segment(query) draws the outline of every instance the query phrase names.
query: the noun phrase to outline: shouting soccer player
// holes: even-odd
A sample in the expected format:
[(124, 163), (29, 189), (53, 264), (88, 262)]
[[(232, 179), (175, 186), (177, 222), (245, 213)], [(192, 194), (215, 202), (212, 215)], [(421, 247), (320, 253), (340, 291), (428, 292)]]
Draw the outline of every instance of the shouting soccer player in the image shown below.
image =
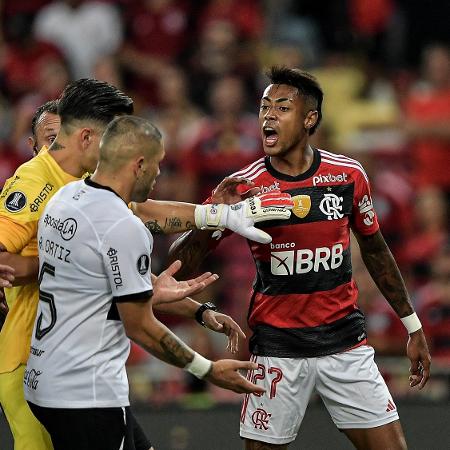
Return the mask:
[[(290, 193), (295, 205), (289, 221), (265, 223), (260, 226), (274, 238), (270, 244), (249, 243), (256, 264), (257, 276), (253, 288), (248, 318), (253, 334), (250, 340), (251, 360), (258, 364), (258, 369), (248, 376), (266, 388), (266, 393), (247, 396), (244, 401), (241, 417), (241, 432), (247, 450), (268, 449), (284, 449), (295, 439), (313, 389), (318, 392), (336, 425), (358, 449), (381, 449), (404, 450), (406, 444), (396, 407), (374, 361), (374, 351), (367, 343), (364, 317), (357, 305), (357, 287), (352, 277), (350, 249), (350, 230), (356, 235), (367, 270), (408, 331), (407, 355), (411, 362), (410, 385), (422, 388), (428, 380), (431, 360), (420, 322), (412, 306), (402, 278), (392, 255), (380, 231), (372, 201), (368, 178), (360, 163), (353, 159), (311, 147), (307, 141), (320, 124), (323, 93), (315, 78), (297, 69), (273, 68), (269, 74), (271, 82), (264, 92), (260, 106), (259, 119), (265, 156), (223, 181), (213, 193), (211, 201), (236, 201), (240, 198), (237, 187), (244, 177), (248, 188), (256, 185), (263, 193), (275, 189)], [(174, 257), (184, 262), (184, 268), (195, 268), (218, 241), (206, 232), (192, 231), (175, 242), (171, 250)]]

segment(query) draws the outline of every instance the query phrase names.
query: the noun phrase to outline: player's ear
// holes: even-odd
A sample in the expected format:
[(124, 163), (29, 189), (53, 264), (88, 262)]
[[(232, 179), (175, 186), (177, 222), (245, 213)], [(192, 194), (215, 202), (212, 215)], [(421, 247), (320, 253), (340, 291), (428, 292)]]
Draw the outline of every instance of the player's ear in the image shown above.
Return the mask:
[(307, 114), (304, 121), (304, 128), (307, 130), (309, 130), (314, 127), (314, 126), (317, 122), (318, 118), (318, 111), (316, 110), (309, 110)]
[(135, 166), (135, 174), (136, 178), (139, 178), (140, 177), (142, 173), (146, 171), (145, 164), (145, 159), (143, 156), (139, 156), (141, 157), (136, 158), (134, 166)]
[(92, 142), (94, 130), (90, 128), (83, 128), (80, 132), (80, 137), (82, 145), (84, 149), (88, 147)]
[(38, 154), (39, 150), (37, 147), (37, 145), (36, 141), (34, 137), (30, 136), (29, 138), (28, 136), (27, 142), (29, 146), (31, 151), (33, 152), (33, 156), (35, 156)]

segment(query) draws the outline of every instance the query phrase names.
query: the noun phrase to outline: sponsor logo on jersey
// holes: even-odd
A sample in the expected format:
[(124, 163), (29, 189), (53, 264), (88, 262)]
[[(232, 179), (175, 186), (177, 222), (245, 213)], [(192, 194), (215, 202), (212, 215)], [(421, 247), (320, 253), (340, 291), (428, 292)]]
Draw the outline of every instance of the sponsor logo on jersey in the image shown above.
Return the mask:
[(265, 186), (260, 186), (260, 194), (262, 194), (273, 191), (274, 190), (280, 190), (280, 186), (279, 182), (275, 181), (273, 184), (267, 187)]
[(54, 218), (47, 213), (43, 221), (44, 224), (58, 231), (63, 240), (67, 241), (71, 240), (74, 236), (76, 232), (77, 228), (77, 223), (75, 219), (69, 218), (62, 220), (59, 218)]
[(373, 207), (373, 203), (371, 197), (367, 195), (364, 195), (362, 199), (358, 203), (359, 210), (360, 214), (364, 215), (364, 217), (363, 221), (366, 226), (371, 226), (374, 222), (375, 213)]
[(0, 194), (0, 199), (5, 198), (9, 193), (17, 181), (20, 180), (20, 176), (18, 176), (16, 175), (3, 189)]
[(24, 382), (25, 386), (34, 390), (36, 390), (38, 386), (39, 381), (38, 378), (42, 373), (42, 371), (33, 369), (29, 370), (25, 370), (24, 377)]
[(262, 408), (257, 408), (252, 414), (252, 421), (256, 429), (265, 430), (267, 430), (269, 426), (269, 420), (271, 416), (272, 415), (268, 413)]
[(77, 201), (78, 200), (79, 200), (81, 196), (85, 193), (87, 192), (83, 189), (80, 189), (72, 198)]
[(123, 286), (123, 281), (121, 275), (120, 267), (118, 261), (117, 250), (111, 247), (108, 249), (107, 254), (109, 258), (110, 266), (113, 277), (114, 284), (116, 289)]
[(298, 274), (304, 274), (312, 271), (317, 272), (322, 268), (327, 271), (336, 269), (343, 263), (343, 245), (339, 243), (330, 247), (317, 247), (314, 251), (310, 249), (290, 250), (274, 252), (271, 253), (271, 274), (283, 276)]
[(36, 348), (32, 346), (31, 345), (30, 352), (31, 354), (35, 356), (39, 357), (46, 352), (43, 350)]
[(27, 197), (26, 196), (23, 192), (19, 191), (15, 191), (11, 193), (10, 193), (6, 199), (4, 204), (6, 209), (7, 210), (12, 213), (21, 212), (19, 211), (23, 210), (26, 205), (27, 201)]
[(339, 183), (346, 182), (347, 180), (348, 174), (343, 172), (343, 173), (335, 175), (331, 174), (326, 175), (320, 174), (313, 177), (313, 185), (315, 186), (319, 184), (332, 183)]
[(297, 195), (291, 198), (293, 199), (294, 205), (292, 211), (297, 217), (302, 218), (306, 217), (310, 211), (311, 207), (311, 197), (308, 195)]
[(45, 200), (48, 196), (49, 192), (53, 190), (54, 186), (52, 184), (48, 183), (47, 183), (38, 195), (33, 201), (30, 205), (30, 212), (34, 212), (38, 211), (40, 205), (42, 205)]
[(145, 275), (148, 271), (150, 264), (150, 259), (148, 255), (144, 254), (138, 258), (137, 264), (137, 268), (138, 272), (142, 275)]
[(343, 197), (338, 197), (337, 195), (330, 193), (326, 193), (321, 201), (319, 205), (320, 210), (326, 215), (328, 220), (333, 220), (340, 219), (344, 217), (342, 210)]

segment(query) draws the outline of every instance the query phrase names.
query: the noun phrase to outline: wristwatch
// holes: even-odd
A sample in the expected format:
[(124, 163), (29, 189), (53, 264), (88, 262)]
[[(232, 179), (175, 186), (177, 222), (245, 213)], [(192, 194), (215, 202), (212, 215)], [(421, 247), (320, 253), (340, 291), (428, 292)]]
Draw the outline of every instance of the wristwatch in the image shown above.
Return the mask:
[(205, 323), (202, 317), (204, 311), (209, 310), (217, 311), (217, 306), (211, 302), (206, 302), (201, 305), (197, 310), (195, 314), (195, 318), (198, 323), (203, 326), (205, 326)]

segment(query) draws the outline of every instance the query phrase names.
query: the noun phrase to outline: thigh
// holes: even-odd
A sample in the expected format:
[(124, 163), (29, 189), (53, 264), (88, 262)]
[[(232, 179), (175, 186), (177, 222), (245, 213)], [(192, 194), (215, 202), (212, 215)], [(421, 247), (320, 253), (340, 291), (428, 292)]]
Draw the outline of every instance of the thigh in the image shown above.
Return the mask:
[(23, 450), (52, 450), (53, 448), (49, 434), (42, 424), (35, 417), (29, 407), (24, 397), (23, 378), (25, 366), (21, 365), (15, 370), (11, 372), (0, 374), (0, 401), (13, 436), (15, 444), (15, 448)]
[(129, 450), (124, 445), (126, 430), (126, 417), (125, 408), (108, 408), (72, 409), (48, 408), (29, 403), (30, 407), (34, 414), (47, 429), (51, 437), (55, 450)]
[(377, 450), (381, 449), (386, 450), (406, 450), (407, 448), (406, 442), (400, 422), (397, 419), (396, 421), (378, 427), (362, 429), (346, 429), (342, 430), (358, 450)]
[[(258, 368), (247, 375), (254, 382), (265, 387), (266, 391), (263, 395), (250, 394), (245, 396), (241, 414), (240, 435), (248, 440), (247, 448), (257, 449), (264, 448), (280, 448), (275, 446), (260, 446), (264, 443), (282, 445), (293, 441), (297, 434), (314, 386), (314, 359), (302, 359), (253, 356), (252, 360), (258, 364)], [(258, 445), (249, 443), (251, 441), (259, 441)]]
[(374, 351), (370, 346), (361, 346), (352, 350), (333, 355), (317, 358), (317, 375), (316, 388), (337, 427), (341, 429), (363, 429), (379, 427), (398, 420), (397, 408), (381, 375), (373, 359)]

